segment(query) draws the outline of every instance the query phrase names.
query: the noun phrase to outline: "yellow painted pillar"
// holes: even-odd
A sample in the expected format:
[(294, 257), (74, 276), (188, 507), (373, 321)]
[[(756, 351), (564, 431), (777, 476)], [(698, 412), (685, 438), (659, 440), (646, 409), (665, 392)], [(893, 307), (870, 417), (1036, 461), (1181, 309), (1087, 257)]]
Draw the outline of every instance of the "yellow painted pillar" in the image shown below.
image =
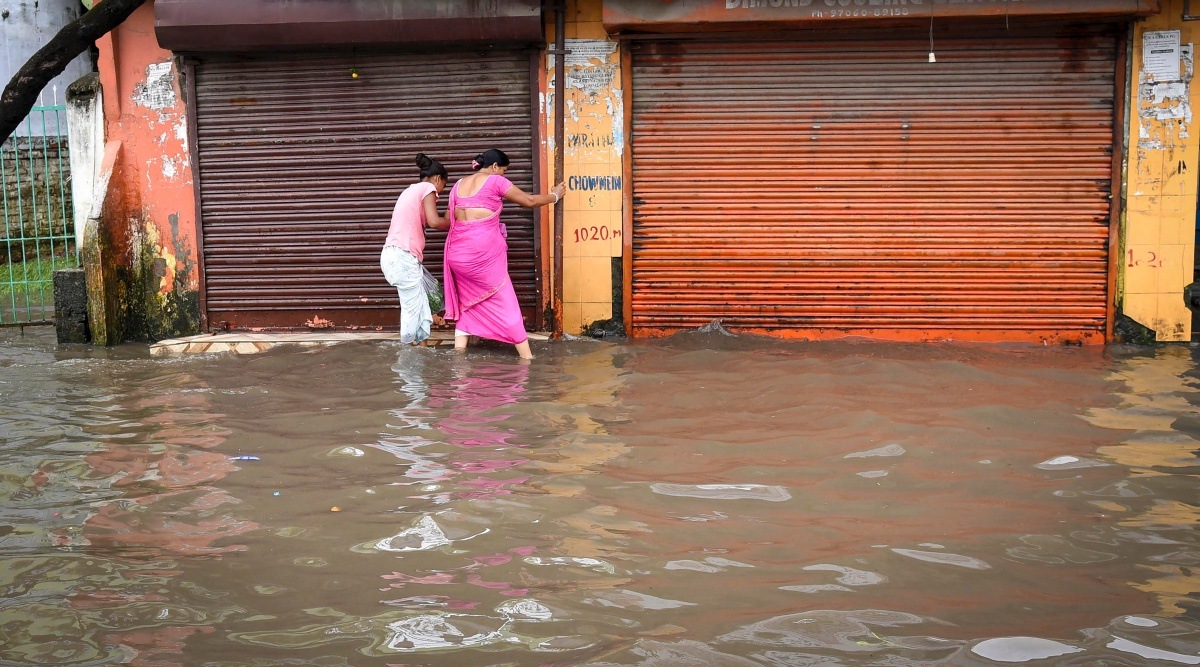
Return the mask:
[[(1136, 24), (1131, 45), (1132, 75), (1131, 117), (1129, 122), (1127, 198), (1119, 268), (1120, 305), (1124, 314), (1154, 331), (1158, 341), (1188, 341), (1191, 335), (1191, 314), (1184, 301), (1183, 291), (1192, 280), (1193, 271), (1198, 178), (1200, 174), (1200, 130), (1192, 117), (1200, 91), (1191, 83), (1194, 75), (1194, 45), (1200, 38), (1200, 21), (1183, 21), (1183, 0), (1162, 0), (1162, 12)], [(1175, 78), (1155, 60), (1165, 53), (1178, 36), (1180, 70)]]
[[(565, 59), (566, 99), (564, 180), (569, 188), (564, 200), (563, 285), (563, 331), (577, 335), (588, 325), (621, 315), (613, 312), (613, 261), (622, 256), (622, 197), (623, 116), (619, 44), (607, 36), (601, 22), (601, 0), (568, 0), (565, 30), (566, 49), (571, 52)], [(554, 71), (552, 55), (547, 61), (547, 84), (543, 114), (547, 122), (542, 136), (549, 138), (547, 155), (553, 155), (553, 111)], [(553, 16), (548, 16), (549, 43), (553, 44)]]

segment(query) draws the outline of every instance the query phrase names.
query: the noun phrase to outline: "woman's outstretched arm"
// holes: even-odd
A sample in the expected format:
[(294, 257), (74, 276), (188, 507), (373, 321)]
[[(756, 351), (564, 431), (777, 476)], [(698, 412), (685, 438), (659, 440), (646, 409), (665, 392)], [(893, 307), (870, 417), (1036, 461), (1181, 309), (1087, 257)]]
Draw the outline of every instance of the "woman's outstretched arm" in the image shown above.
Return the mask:
[(552, 188), (551, 193), (540, 195), (531, 195), (522, 191), (518, 186), (514, 185), (506, 192), (503, 198), (507, 201), (515, 203), (526, 208), (534, 208), (559, 202), (566, 192), (566, 188), (563, 183), (559, 183)]

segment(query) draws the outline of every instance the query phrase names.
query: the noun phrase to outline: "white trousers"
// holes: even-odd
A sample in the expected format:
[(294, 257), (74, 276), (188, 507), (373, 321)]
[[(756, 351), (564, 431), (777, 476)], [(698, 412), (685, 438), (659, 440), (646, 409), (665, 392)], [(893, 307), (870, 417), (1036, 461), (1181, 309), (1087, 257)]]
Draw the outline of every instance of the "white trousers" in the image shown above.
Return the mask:
[(381, 269), (387, 281), (397, 289), (401, 307), (401, 342), (410, 343), (423, 341), (430, 336), (432, 317), (428, 295), (424, 286), (422, 266), (419, 260), (412, 254), (395, 246), (386, 246), (381, 253), (380, 262)]

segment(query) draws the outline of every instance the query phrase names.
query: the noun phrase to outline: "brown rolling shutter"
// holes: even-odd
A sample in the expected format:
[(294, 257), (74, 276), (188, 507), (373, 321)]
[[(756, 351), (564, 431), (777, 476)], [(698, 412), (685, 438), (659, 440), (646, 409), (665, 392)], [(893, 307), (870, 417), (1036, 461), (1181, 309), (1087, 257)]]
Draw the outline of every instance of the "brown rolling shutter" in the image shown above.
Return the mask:
[[(418, 177), (413, 156), (422, 151), (443, 162), (454, 181), (468, 174), (472, 156), (490, 147), (502, 148), (513, 161), (507, 175), (520, 188), (533, 192), (533, 142), (530, 56), (526, 53), (476, 52), (445, 54), (323, 54), (201, 60), (194, 68), (206, 313), (210, 327), (289, 329), (315, 325), (336, 327), (399, 326), (398, 296), (381, 275), (379, 257), (397, 195)], [(503, 214), (508, 230), (510, 272), (529, 327), (535, 324), (537, 266), (532, 211), (509, 205)], [(440, 279), (444, 232), (428, 231), (424, 264)]]
[(936, 63), (928, 63), (929, 34), (808, 33), (791, 41), (674, 41), (633, 43), (633, 224), (632, 333), (650, 336), (721, 320), (731, 328), (813, 338), (861, 335), (898, 339), (1064, 340), (1102, 341), (1105, 328), (1117, 41), (1112, 27), (1082, 29), (1014, 28), (1010, 31), (936, 37)]

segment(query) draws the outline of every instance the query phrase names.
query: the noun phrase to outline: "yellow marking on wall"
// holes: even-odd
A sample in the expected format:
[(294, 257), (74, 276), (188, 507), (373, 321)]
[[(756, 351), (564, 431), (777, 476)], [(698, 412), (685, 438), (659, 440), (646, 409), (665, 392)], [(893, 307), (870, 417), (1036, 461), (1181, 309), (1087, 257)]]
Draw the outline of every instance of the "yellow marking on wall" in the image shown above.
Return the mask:
[[(1196, 107), (1197, 87), (1192, 85), (1194, 70), (1194, 45), (1200, 36), (1200, 25), (1182, 21), (1182, 0), (1164, 0), (1161, 13), (1136, 24), (1131, 52), (1134, 84), (1130, 125), (1128, 177), (1124, 232), (1118, 262), (1120, 305), (1125, 315), (1154, 330), (1159, 341), (1188, 341), (1191, 335), (1191, 314), (1184, 301), (1184, 289), (1192, 280), (1194, 259), (1196, 206), (1200, 135), (1196, 131), (1193, 111)], [(1178, 31), (1180, 71), (1177, 80), (1167, 74), (1160, 79), (1149, 71), (1143, 57), (1143, 46), (1159, 36), (1171, 36), (1170, 31)]]

